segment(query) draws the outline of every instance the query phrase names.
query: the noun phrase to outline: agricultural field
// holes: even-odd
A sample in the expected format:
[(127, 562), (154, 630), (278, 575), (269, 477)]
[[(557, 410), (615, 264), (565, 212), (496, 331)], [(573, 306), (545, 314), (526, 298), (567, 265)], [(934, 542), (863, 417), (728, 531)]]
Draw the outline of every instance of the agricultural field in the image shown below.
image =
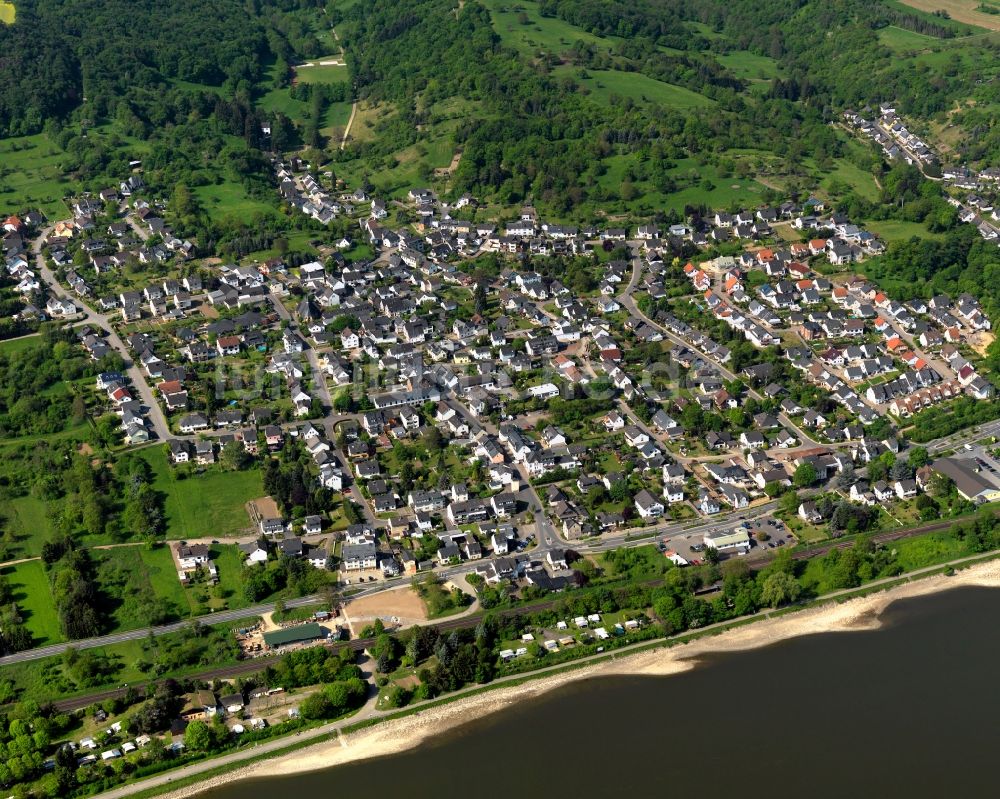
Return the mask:
[(979, 7), (984, 4), (982, 0), (900, 0), (900, 4), (923, 12), (932, 13), (936, 11), (946, 11), (951, 20), (960, 23), (996, 31), (1000, 31), (1000, 16), (980, 11)]
[(224, 472), (216, 468), (181, 478), (171, 469), (163, 447), (157, 446), (142, 451), (141, 455), (150, 465), (154, 474), (153, 488), (165, 495), (165, 510), (168, 538), (174, 540), (190, 538), (218, 538), (244, 533), (251, 525), (244, 506), (249, 500), (260, 497), (263, 493), (261, 473), (255, 469), (239, 472)]

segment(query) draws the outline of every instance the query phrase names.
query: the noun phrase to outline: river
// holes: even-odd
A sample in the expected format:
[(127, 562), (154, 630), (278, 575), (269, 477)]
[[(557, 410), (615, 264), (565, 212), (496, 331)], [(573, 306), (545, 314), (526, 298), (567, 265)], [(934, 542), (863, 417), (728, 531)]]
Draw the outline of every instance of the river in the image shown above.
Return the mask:
[(402, 796), (411, 799), (543, 797), (775, 797), (963, 797), (995, 795), (1000, 729), (1000, 690), (993, 684), (1000, 661), (1000, 591), (965, 588), (895, 603), (886, 611), (880, 631), (830, 634), (793, 639), (762, 649), (707, 658), (694, 670), (671, 677), (602, 678), (573, 683), (524, 705), (452, 730), (433, 743), (393, 756), (291, 777), (243, 781), (204, 793), (199, 799), (272, 799), (282, 797)]

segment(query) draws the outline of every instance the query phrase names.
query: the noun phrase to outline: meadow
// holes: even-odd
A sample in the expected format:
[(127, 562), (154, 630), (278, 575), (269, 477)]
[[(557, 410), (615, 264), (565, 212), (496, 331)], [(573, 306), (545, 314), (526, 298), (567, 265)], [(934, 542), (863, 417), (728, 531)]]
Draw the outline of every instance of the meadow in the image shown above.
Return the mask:
[(317, 59), (314, 63), (296, 68), (295, 73), (295, 80), (301, 83), (322, 84), (343, 83), (349, 80), (348, 67), (343, 64), (323, 64), (319, 62), (336, 58), (341, 58), (341, 56), (330, 56), (321, 59)]
[(154, 474), (153, 488), (165, 495), (165, 512), (168, 538), (174, 540), (190, 538), (218, 538), (245, 533), (251, 523), (243, 505), (250, 500), (261, 496), (263, 492), (261, 473), (256, 469), (238, 472), (223, 472), (217, 467), (182, 478), (170, 467), (163, 447), (157, 446), (142, 450), (141, 455), (149, 464)]
[(568, 67), (560, 67), (555, 70), (555, 74), (570, 74), (586, 90), (595, 98), (607, 103), (612, 96), (627, 97), (638, 102), (656, 103), (668, 107), (687, 109), (714, 105), (714, 101), (688, 89), (654, 79), (640, 73), (626, 72), (614, 70), (584, 70)]
[(233, 218), (245, 221), (258, 214), (273, 214), (275, 209), (273, 203), (250, 197), (242, 185), (232, 182), (195, 187), (192, 191), (204, 208), (215, 218), (220, 219)]
[(733, 51), (728, 53), (716, 56), (716, 60), (731, 71), (738, 77), (746, 80), (757, 81), (769, 81), (781, 75), (780, 69), (776, 61), (772, 58), (744, 51)]
[(5, 568), (0, 573), (4, 575), (11, 589), (13, 597), (24, 620), (24, 625), (32, 635), (37, 646), (59, 642), (64, 638), (54, 604), (51, 592), (48, 575), (41, 561), (33, 560)]
[(610, 49), (616, 38), (601, 38), (555, 17), (541, 17), (537, 3), (524, 0), (513, 5), (503, 0), (485, 0), (484, 5), (490, 9), (493, 26), (504, 43), (525, 54), (534, 55), (540, 52), (559, 53), (570, 48), (578, 40), (606, 51)]
[(906, 241), (913, 237), (928, 239), (943, 239), (943, 234), (930, 232), (922, 223), (897, 220), (872, 220), (865, 222), (865, 226), (887, 243), (894, 241)]
[(62, 167), (63, 152), (43, 134), (0, 140), (0, 209), (15, 211), (38, 209), (52, 219), (68, 214), (68, 209), (62, 199), (79, 188), (76, 182), (66, 176)]

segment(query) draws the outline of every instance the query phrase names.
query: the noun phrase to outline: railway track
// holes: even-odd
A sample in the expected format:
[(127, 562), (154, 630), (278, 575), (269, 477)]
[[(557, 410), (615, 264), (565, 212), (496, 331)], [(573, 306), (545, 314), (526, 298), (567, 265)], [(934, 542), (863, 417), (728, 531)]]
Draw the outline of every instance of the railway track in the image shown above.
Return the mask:
[[(433, 626), (443, 632), (474, 627), (487, 615), (507, 617), (553, 609), (563, 601), (563, 596), (514, 608), (497, 609), (491, 613), (482, 613), (450, 619), (445, 619)], [(207, 681), (225, 679), (257, 673), (280, 660), (281, 655), (275, 654), (191, 675), (184, 679)], [(69, 711), (79, 709), (89, 705), (124, 696), (129, 689), (144, 689), (158, 681), (153, 680), (58, 701), (52, 703), (60, 710)], [(957, 520), (948, 520), (874, 534), (870, 537), (875, 543), (884, 544), (915, 536), (949, 529)], [(791, 558), (799, 561), (823, 555), (833, 550), (843, 550), (852, 547), (855, 541), (854, 537), (792, 551)], [(375, 642), (375, 638), (370, 637), (328, 644), (333, 649), (348, 648), (355, 651), (362, 651)], [(758, 567), (776, 554), (777, 550), (763, 550), (747, 559)], [(639, 585), (650, 587), (661, 584), (661, 579), (642, 581)]]

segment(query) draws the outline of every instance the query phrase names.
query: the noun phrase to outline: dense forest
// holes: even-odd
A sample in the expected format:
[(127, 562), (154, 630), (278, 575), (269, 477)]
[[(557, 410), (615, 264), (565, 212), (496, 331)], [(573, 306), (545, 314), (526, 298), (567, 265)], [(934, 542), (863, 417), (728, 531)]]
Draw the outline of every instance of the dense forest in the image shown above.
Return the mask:
[[(437, 0), (377, 0), (362, 4), (325, 3), (321, 0), (222, 0), (209, 8), (191, 1), (23, 0), (15, 25), (0, 27), (0, 136), (44, 131), (65, 155), (62, 167), (90, 187), (127, 171), (131, 141), (144, 142), (143, 168), (147, 186), (171, 199), (171, 221), (178, 233), (196, 240), (202, 253), (217, 252), (238, 256), (268, 245), (289, 228), (314, 224), (301, 215), (279, 215), (268, 151), (304, 148), (308, 160), (363, 177), (396, 169), (402, 150), (422, 147), (441, 119), (442, 104), (455, 109), (443, 148), (463, 153), (447, 188), (511, 206), (529, 200), (556, 215), (572, 218), (649, 191), (661, 196), (712, 182), (681, 162), (707, 165), (721, 177), (751, 178), (766, 157), (779, 163), (786, 178), (782, 191), (812, 190), (816, 177), (847, 159), (864, 172), (880, 171), (883, 191), (876, 199), (835, 192), (852, 219), (895, 218), (921, 223), (945, 241), (893, 246), (882, 271), (918, 280), (934, 274), (936, 288), (978, 288), (980, 296), (991, 293), (990, 254), (956, 223), (954, 211), (914, 171), (884, 170), (877, 156), (853, 145), (831, 124), (844, 108), (889, 99), (915, 120), (926, 120), (975, 95), (989, 103), (997, 71), (996, 44), (985, 36), (939, 59), (901, 57), (879, 37), (887, 26), (925, 35), (929, 42), (953, 42), (969, 30), (945, 18), (863, 0), (542, 0), (532, 12), (577, 27), (581, 37), (563, 36), (553, 50), (514, 48), (496, 16), (523, 8)], [(681, 106), (645, 98), (595, 95), (590, 74), (634, 74), (697, 94), (704, 102)], [(340, 150), (321, 133), (326, 107), (356, 98), (384, 109), (372, 132)], [(320, 37), (334, 24), (346, 51), (351, 82), (323, 85), (295, 82), (291, 65), (330, 50)], [(229, 218), (201, 205), (198, 188), (233, 184), (270, 212)], [(976, 132), (973, 156), (983, 159), (1000, 149), (1000, 131), (988, 112), (968, 106), (954, 117)], [(767, 80), (750, 78), (725, 59), (734, 54), (766, 59), (774, 71)], [(286, 93), (278, 104), (263, 102), (274, 90)]]
[[(450, 0), (411, 0), (405, 4), (380, 0), (331, 13), (346, 42), (355, 88), (361, 99), (394, 104), (400, 112), (381, 124), (379, 138), (349, 149), (341, 158), (361, 158), (375, 170), (385, 166), (393, 153), (420, 140), (420, 131), (432, 122), (434, 104), (453, 97), (467, 102), (469, 111), (453, 136), (463, 154), (452, 189), (494, 195), (510, 205), (530, 196), (566, 214), (589, 199), (602, 200), (598, 180), (612, 154), (635, 154), (646, 179), (665, 193), (676, 189), (669, 171), (675, 160), (691, 156), (712, 157), (726, 150), (762, 148), (782, 158), (792, 169), (809, 157), (822, 166), (843, 153), (843, 140), (826, 124), (843, 108), (889, 98), (914, 115), (927, 116), (953, 106), (956, 98), (968, 96), (990, 67), (936, 73), (926, 64), (902, 58), (879, 42), (878, 31), (889, 23), (943, 39), (955, 33), (948, 23), (857, 0), (840, 0), (834, 3), (792, 0), (681, 3), (674, 0), (638, 0), (634, 2), (543, 2), (539, 10), (601, 37), (619, 37), (604, 48), (578, 39), (561, 51), (528, 57), (503, 43), (488, 9), (470, 1), (457, 15)], [(591, 97), (580, 81), (588, 69), (633, 72), (691, 90), (712, 101), (707, 107), (678, 108), (623, 100), (604, 104)], [(717, 57), (738, 49), (775, 60), (780, 73), (764, 92), (722, 65)], [(695, 23), (719, 32), (710, 38)]]

